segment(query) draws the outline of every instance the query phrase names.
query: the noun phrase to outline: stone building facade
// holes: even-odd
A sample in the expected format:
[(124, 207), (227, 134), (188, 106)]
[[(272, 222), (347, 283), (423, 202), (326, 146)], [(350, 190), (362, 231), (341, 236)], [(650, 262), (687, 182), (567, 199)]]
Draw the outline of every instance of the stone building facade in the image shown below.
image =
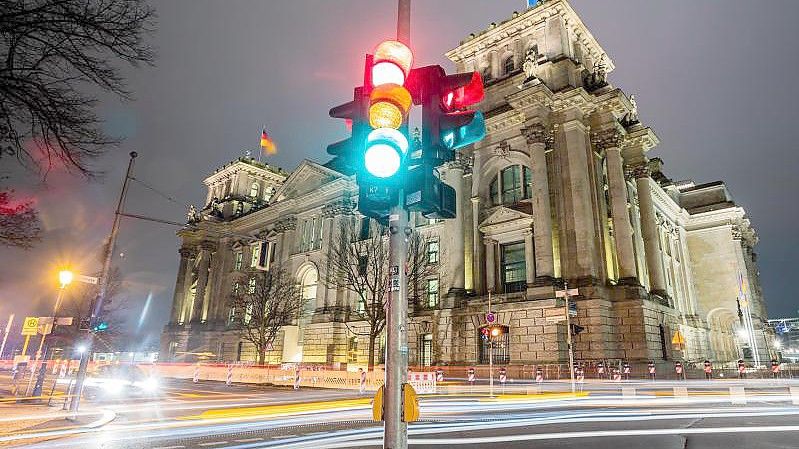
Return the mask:
[[(489, 296), (499, 321), (508, 330), (496, 344), (497, 361), (510, 364), (560, 363), (567, 360), (566, 325), (552, 318), (563, 310), (563, 302), (555, 297), (563, 282), (578, 290), (576, 323), (586, 329), (574, 338), (577, 360), (712, 360), (720, 362), (752, 357), (750, 346), (759, 348), (762, 360), (768, 360), (771, 336), (763, 329), (767, 315), (760, 287), (754, 247), (758, 239), (743, 209), (734, 202), (723, 183), (696, 184), (667, 178), (660, 159), (648, 155), (660, 142), (655, 133), (639, 120), (636, 101), (606, 80), (614, 65), (566, 0), (548, 0), (468, 38), (447, 54), (459, 71), (478, 70), (483, 75), (487, 95), (479, 107), (486, 115), (488, 137), (440, 169), (441, 177), (457, 191), (457, 218), (440, 222), (412, 216), (417, 230), (435, 238), (427, 253), (439, 273), (427, 281), (424, 300), (410, 308), (409, 353), (411, 365), (487, 363), (487, 345), (480, 337)], [(234, 284), (246, 285), (251, 272), (277, 263), (294, 273), (309, 304), (307, 313), (282, 331), (268, 356), (268, 361), (364, 365), (368, 338), (358, 335), (365, 324), (350, 320), (354, 300), (341, 289), (327, 289), (320, 281), (328, 251), (344, 222), (364, 221), (356, 213), (357, 186), (352, 178), (307, 159), (289, 174), (244, 157), (221, 168), (205, 180), (208, 193), (206, 204), (179, 233), (182, 243), (172, 314), (162, 336), (163, 359), (180, 358), (181, 354), (206, 352), (221, 360), (253, 360), (255, 351), (237, 338), (227, 301)], [(756, 342), (739, 338), (740, 316), (748, 311), (754, 317)], [(678, 331), (686, 339), (683, 347), (671, 343)]]

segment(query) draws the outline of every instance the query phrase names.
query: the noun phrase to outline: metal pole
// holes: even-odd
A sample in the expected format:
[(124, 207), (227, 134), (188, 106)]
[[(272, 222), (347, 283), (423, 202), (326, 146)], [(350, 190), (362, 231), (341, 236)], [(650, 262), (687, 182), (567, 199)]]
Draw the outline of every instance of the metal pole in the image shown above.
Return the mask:
[[(137, 153), (133, 151), (129, 153), (130, 158), (117, 205), (110, 235), (106, 246), (103, 266), (99, 281), (99, 290), (91, 315), (91, 319), (94, 320), (100, 316), (108, 286), (112, 260), (117, 235), (130, 179), (132, 170)], [(92, 350), (94, 335), (90, 329), (85, 345), (87, 349), (82, 353), (75, 383), (75, 393), (70, 404), (71, 419), (76, 419), (81, 395), (90, 356)]]
[(3, 339), (1, 344), (0, 342), (0, 359), (2, 359), (2, 357), (9, 333), (15, 316), (14, 314), (10, 314), (4, 334)]
[(573, 348), (571, 334), (570, 318), (569, 309), (569, 303), (570, 299), (567, 282), (564, 281), (565, 301), (566, 322), (567, 332), (567, 343), (569, 359), (569, 368), (571, 384), (571, 389), (572, 393), (575, 393), (575, 382), (574, 363)]
[(411, 0), (398, 0), (398, 17), (397, 36), (397, 40), (409, 46), (410, 46), (411, 36), (410, 24)]
[(402, 389), (407, 380), (408, 353), (407, 336), (407, 315), (408, 311), (407, 292), (407, 275), (405, 268), (407, 257), (408, 215), (402, 204), (403, 191), (399, 190), (398, 204), (391, 209), (389, 220), (390, 245), (389, 270), (390, 279), (386, 321), (387, 339), (387, 350), (384, 398), (384, 449), (407, 449), (407, 424), (403, 419), (403, 406)]
[[(489, 364), (490, 396), (493, 397), (493, 357), (494, 359), (493, 350), (493, 336), (489, 328), (488, 340), (489, 344)], [(488, 313), (491, 314), (491, 289), (488, 292)]]

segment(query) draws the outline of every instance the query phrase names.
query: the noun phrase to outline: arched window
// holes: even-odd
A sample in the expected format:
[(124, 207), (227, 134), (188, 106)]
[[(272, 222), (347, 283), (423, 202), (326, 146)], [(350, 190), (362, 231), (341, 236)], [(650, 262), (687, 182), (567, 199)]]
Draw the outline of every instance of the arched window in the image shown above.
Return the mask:
[(491, 200), (493, 205), (513, 205), (523, 200), (531, 198), (532, 194), (532, 175), (529, 167), (518, 165), (514, 165), (501, 170), (497, 177), (491, 183), (489, 189)]
[(249, 195), (251, 197), (258, 197), (259, 189), (259, 185), (257, 181), (251, 184), (251, 187)]
[(481, 70), (481, 75), (484, 82), (485, 83), (486, 83), (491, 80), (492, 80), (493, 76), (491, 68), (491, 66), (489, 65), (484, 67)]
[(503, 62), (503, 72), (506, 76), (507, 75), (511, 73), (515, 70), (514, 58), (512, 54), (506, 58)]
[(318, 285), (318, 272), (316, 268), (311, 265), (309, 265), (306, 269), (302, 271), (300, 277), (301, 294), (305, 305), (304, 308), (304, 315), (306, 315), (313, 311), (316, 306), (316, 301)]

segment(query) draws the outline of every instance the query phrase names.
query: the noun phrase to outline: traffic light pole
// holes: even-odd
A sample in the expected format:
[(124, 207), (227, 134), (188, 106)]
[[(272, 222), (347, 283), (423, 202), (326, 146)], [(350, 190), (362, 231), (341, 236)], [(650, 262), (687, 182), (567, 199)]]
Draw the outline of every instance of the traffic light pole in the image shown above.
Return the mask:
[(389, 294), (386, 319), (387, 343), (384, 407), (384, 449), (407, 449), (407, 424), (403, 418), (403, 386), (407, 381), (408, 360), (407, 323), (408, 306), (407, 293), (407, 275), (405, 267), (407, 259), (407, 241), (410, 230), (408, 226), (408, 213), (403, 206), (404, 193), (400, 190), (397, 204), (391, 209), (389, 220), (390, 245)]
[(570, 300), (569, 292), (567, 283), (564, 281), (564, 290), (566, 322), (568, 355), (569, 357), (569, 366), (571, 389), (572, 393), (576, 392), (575, 383), (574, 358), (573, 345), (571, 333), (570, 312), (569, 304)]
[[(105, 249), (104, 260), (101, 274), (99, 278), (99, 291), (96, 300), (92, 306), (91, 318), (95, 319), (100, 316), (107, 291), (114, 249), (129, 183), (137, 152), (130, 152), (130, 158), (123, 184), (118, 201), (110, 234)], [(82, 352), (75, 383), (74, 395), (70, 404), (70, 414), (68, 418), (72, 420), (76, 419), (85, 378), (92, 351), (94, 336), (94, 332), (90, 330), (85, 344), (86, 350)]]

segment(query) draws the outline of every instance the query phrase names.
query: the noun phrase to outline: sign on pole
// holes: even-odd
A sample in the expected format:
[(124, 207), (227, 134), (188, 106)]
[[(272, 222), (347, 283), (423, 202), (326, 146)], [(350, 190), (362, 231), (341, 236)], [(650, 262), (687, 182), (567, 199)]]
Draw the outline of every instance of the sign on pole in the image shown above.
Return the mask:
[(553, 315), (545, 317), (547, 323), (548, 322), (556, 322), (565, 321), (566, 319), (566, 314), (564, 313), (558, 313)]
[(98, 282), (99, 278), (95, 277), (82, 275), (79, 274), (75, 276), (75, 277), (77, 281), (84, 283), (96, 285)]
[(562, 290), (560, 290), (555, 292), (556, 297), (561, 298), (563, 298), (567, 296), (578, 296), (579, 294), (579, 290), (575, 288), (574, 289)]
[(493, 313), (489, 312), (485, 315), (486, 322), (489, 324), (492, 324), (495, 320), (495, 316)]
[(38, 317), (38, 333), (42, 335), (48, 335), (52, 332), (55, 321), (55, 317)]
[(31, 336), (36, 335), (38, 331), (39, 321), (39, 317), (26, 317), (23, 323), (21, 334), (23, 336)]

